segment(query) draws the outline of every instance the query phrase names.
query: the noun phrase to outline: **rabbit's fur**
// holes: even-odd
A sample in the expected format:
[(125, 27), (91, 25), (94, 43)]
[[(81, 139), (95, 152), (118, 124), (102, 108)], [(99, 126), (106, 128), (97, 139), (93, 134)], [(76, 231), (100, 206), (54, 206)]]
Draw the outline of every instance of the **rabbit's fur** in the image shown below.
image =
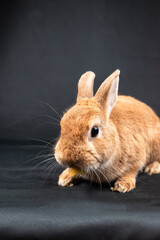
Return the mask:
[[(93, 97), (93, 83), (95, 75), (93, 72), (87, 72), (80, 77), (78, 88), (77, 103), (65, 113), (61, 120), (61, 134), (55, 148), (55, 159), (61, 164), (69, 167), (72, 165), (80, 168), (84, 173), (85, 178), (93, 181), (104, 182), (116, 180), (113, 190), (123, 192), (129, 191), (135, 188), (136, 182), (136, 177), (139, 171), (143, 170), (149, 174), (156, 173), (160, 173), (160, 119), (149, 106), (129, 96), (118, 96), (118, 88), (120, 71), (117, 70), (107, 78), (102, 84)], [(98, 127), (100, 133), (95, 137), (91, 137), (91, 131), (94, 126)], [(60, 182), (63, 182), (64, 173)]]

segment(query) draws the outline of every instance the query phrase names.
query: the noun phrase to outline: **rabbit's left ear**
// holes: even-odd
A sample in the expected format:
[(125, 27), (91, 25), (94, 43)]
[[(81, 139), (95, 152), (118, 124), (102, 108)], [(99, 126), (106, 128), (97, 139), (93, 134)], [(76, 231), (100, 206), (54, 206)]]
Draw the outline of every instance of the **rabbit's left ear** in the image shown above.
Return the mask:
[(81, 99), (86, 98), (92, 98), (93, 96), (93, 87), (95, 75), (93, 72), (89, 71), (85, 73), (84, 73), (79, 80), (78, 84), (78, 88), (77, 101), (78, 103)]
[(95, 95), (95, 98), (99, 103), (102, 107), (104, 111), (107, 115), (107, 119), (108, 119), (113, 108), (116, 103), (118, 94), (119, 78), (120, 71), (118, 70), (117, 70), (114, 72), (102, 83), (97, 92)]

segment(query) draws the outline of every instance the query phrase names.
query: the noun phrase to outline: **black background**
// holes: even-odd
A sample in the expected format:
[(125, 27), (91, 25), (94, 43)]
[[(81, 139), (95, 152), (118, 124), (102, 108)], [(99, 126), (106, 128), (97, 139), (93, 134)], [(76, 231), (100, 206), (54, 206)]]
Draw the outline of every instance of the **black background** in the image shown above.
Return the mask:
[[(121, 69), (119, 93), (133, 96), (149, 104), (160, 117), (160, 13), (160, 1), (150, 0), (45, 0), (0, 0), (0, 152), (0, 239), (51, 239), (104, 240), (109, 239), (160, 240), (160, 174), (149, 176), (145, 174), (138, 174), (136, 190), (123, 194), (110, 191), (110, 186), (106, 184), (100, 185), (83, 180), (71, 188), (65, 188), (58, 186), (57, 181), (62, 169), (47, 153), (53, 153), (53, 142), (41, 147), (44, 142), (52, 140), (58, 136), (60, 130), (56, 121), (52, 117), (59, 118), (50, 105), (61, 115), (65, 109), (75, 103), (77, 91), (77, 82), (81, 74), (89, 70), (96, 72), (95, 91), (103, 80), (117, 68)], [(49, 156), (49, 162), (45, 161)]]
[(159, 14), (160, 2), (154, 0), (150, 1), (106, 0), (87, 0), (83, 1), (79, 0), (58, 0), (50, 1), (32, 0), (18, 1), (0, 0), (0, 104), (1, 108), (0, 113), (0, 137), (1, 141), (13, 140), (28, 141), (32, 138), (51, 140), (58, 136), (59, 128), (57, 125), (53, 125), (55, 121), (48, 117), (39, 115), (48, 115), (54, 117), (58, 117), (44, 102), (49, 103), (61, 116), (65, 109), (74, 104), (77, 91), (77, 82), (81, 74), (88, 70), (96, 72), (95, 88), (96, 90), (103, 80), (117, 68), (121, 69), (120, 84), (120, 94), (124, 94), (133, 96), (147, 103), (160, 115), (160, 72), (159, 68), (160, 64), (160, 19)]

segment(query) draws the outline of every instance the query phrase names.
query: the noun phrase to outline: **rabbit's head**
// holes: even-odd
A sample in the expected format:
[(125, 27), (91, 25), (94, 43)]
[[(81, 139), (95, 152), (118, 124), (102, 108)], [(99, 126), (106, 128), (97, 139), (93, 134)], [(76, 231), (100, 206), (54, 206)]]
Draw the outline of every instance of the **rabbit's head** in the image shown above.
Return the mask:
[(58, 162), (62, 165), (69, 166), (73, 165), (78, 167), (87, 172), (90, 169), (97, 169), (108, 160), (110, 159), (114, 152), (116, 142), (115, 127), (110, 119), (110, 115), (113, 108), (116, 103), (118, 92), (118, 87), (120, 70), (117, 70), (107, 78), (102, 84), (94, 96), (93, 95), (93, 84), (95, 76), (94, 72), (87, 72), (81, 76), (78, 84), (78, 88), (77, 103), (66, 112), (63, 116), (60, 123), (61, 127), (61, 132), (60, 137), (56, 145), (55, 150), (55, 157)]

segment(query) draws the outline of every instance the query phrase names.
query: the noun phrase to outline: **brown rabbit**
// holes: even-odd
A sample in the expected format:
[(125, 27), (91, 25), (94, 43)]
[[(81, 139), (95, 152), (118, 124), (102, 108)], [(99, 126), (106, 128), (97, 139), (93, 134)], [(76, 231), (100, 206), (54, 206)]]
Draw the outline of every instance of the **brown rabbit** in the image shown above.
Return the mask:
[(117, 70), (107, 78), (102, 84), (93, 97), (93, 82), (96, 75), (92, 72), (87, 72), (81, 76), (78, 85), (78, 90), (77, 103), (65, 113), (61, 120), (61, 134), (55, 148), (55, 158), (60, 164), (69, 167), (59, 176), (59, 186), (71, 185), (74, 178), (69, 173), (72, 166), (79, 168), (83, 176), (91, 181), (102, 182), (116, 180), (112, 190), (122, 192), (126, 192), (135, 188), (136, 182), (136, 177), (139, 171), (143, 170), (149, 174), (155, 174), (160, 173), (160, 119), (149, 106), (129, 96), (118, 96), (119, 75), (121, 71)]

